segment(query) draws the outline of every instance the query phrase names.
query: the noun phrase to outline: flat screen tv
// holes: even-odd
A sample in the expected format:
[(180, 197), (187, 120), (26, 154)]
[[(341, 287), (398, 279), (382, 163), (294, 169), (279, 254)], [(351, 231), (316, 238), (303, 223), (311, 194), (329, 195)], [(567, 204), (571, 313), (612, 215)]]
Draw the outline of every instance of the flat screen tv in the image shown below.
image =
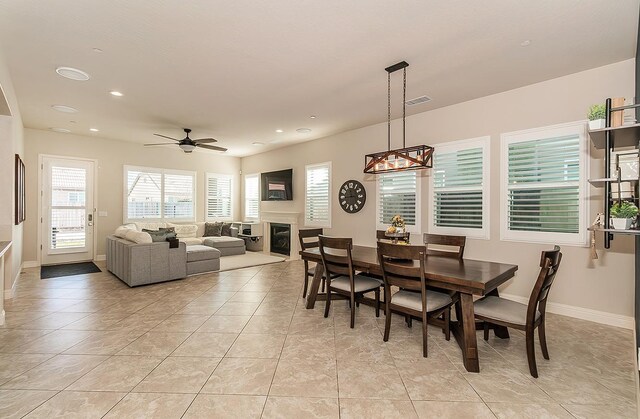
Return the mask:
[(292, 176), (293, 170), (291, 169), (277, 171), (264, 173), (261, 174), (261, 201), (284, 201), (293, 199)]

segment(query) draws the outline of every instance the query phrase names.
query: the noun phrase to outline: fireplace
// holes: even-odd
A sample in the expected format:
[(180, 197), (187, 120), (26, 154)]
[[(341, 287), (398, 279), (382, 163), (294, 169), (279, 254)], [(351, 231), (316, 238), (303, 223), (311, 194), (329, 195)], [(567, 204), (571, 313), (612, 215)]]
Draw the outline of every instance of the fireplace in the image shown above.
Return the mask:
[(291, 248), (291, 224), (274, 223), (270, 223), (270, 251), (272, 252), (281, 254), (289, 256)]

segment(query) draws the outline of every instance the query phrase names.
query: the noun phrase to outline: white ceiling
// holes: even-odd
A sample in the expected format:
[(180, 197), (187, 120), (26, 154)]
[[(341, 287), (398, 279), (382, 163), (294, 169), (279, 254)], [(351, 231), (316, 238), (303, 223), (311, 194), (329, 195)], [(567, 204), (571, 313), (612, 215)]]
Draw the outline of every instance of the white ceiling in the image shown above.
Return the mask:
[[(547, 0), (525, 1), (495, 0), (442, 1), (430, 0), (271, 0), (267, 1), (169, 0), (120, 0), (98, 1), (76, 0), (0, 0), (0, 38), (11, 72), (25, 126), (38, 129), (67, 128), (74, 133), (137, 142), (158, 142), (153, 132), (181, 138), (181, 127), (193, 128), (192, 138), (213, 136), (235, 156), (249, 155), (288, 144), (318, 138), (386, 120), (386, 67), (404, 59), (409, 62), (407, 99), (427, 94), (432, 102), (408, 108), (409, 115), (634, 57), (638, 19), (638, 0)], [(77, 67), (92, 75), (86, 83), (67, 80), (53, 72), (57, 66)], [(394, 118), (400, 114), (400, 76), (394, 79)], [(51, 110), (53, 103), (76, 107), (80, 112), (72, 115)], [(118, 99), (108, 94), (113, 89), (126, 94)], [(312, 128), (310, 134), (298, 134), (296, 128)], [(250, 145), (254, 141), (268, 143), (264, 148)], [(89, 133), (90, 126), (101, 129), (98, 134)], [(530, 46), (520, 46), (524, 40), (531, 40)]]

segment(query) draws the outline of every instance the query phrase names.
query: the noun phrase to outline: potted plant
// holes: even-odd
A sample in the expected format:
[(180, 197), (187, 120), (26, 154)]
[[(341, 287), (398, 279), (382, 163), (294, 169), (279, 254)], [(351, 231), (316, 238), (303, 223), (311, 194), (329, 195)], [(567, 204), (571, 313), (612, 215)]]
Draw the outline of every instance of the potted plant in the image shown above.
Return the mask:
[(630, 229), (632, 223), (637, 216), (639, 211), (637, 207), (633, 202), (623, 201), (621, 202), (617, 202), (612, 205), (610, 209), (611, 221), (614, 229), (626, 230)]
[(606, 109), (604, 104), (595, 104), (590, 107), (588, 113), (589, 125), (589, 129), (592, 130), (600, 129), (605, 127)]

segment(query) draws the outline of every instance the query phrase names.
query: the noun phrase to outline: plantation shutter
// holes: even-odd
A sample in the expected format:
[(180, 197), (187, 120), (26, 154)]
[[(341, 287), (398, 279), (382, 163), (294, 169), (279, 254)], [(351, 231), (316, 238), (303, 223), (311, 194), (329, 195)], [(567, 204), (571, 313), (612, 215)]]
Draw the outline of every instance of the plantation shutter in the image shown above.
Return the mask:
[(434, 158), (433, 183), (434, 187), (433, 194), (433, 226), (447, 227), (483, 229), (483, 149), (479, 147), (443, 153), (436, 151)]
[(255, 219), (259, 218), (259, 179), (258, 175), (249, 175), (245, 177), (245, 218)]
[(194, 219), (194, 176), (184, 174), (164, 173), (164, 219)]
[(321, 164), (306, 167), (306, 183), (305, 206), (305, 224), (309, 226), (330, 227), (330, 168), (329, 164)]
[(161, 212), (162, 192), (162, 174), (158, 171), (129, 169), (126, 173), (127, 175), (127, 218), (131, 220), (136, 219), (160, 219), (162, 216)]
[(379, 175), (378, 180), (378, 225), (389, 225), (392, 217), (397, 214), (401, 215), (404, 219), (406, 225), (416, 225), (417, 214), (416, 213), (416, 194), (417, 180), (415, 171), (405, 171), (407, 172), (388, 173)]
[(580, 193), (579, 189), (580, 173), (580, 135), (570, 135), (557, 137), (511, 143), (508, 147), (508, 230), (567, 233), (579, 233), (579, 205)]
[(206, 213), (207, 219), (219, 219), (223, 218), (228, 219), (232, 219), (232, 176), (224, 175), (207, 174), (207, 186), (206, 209)]

